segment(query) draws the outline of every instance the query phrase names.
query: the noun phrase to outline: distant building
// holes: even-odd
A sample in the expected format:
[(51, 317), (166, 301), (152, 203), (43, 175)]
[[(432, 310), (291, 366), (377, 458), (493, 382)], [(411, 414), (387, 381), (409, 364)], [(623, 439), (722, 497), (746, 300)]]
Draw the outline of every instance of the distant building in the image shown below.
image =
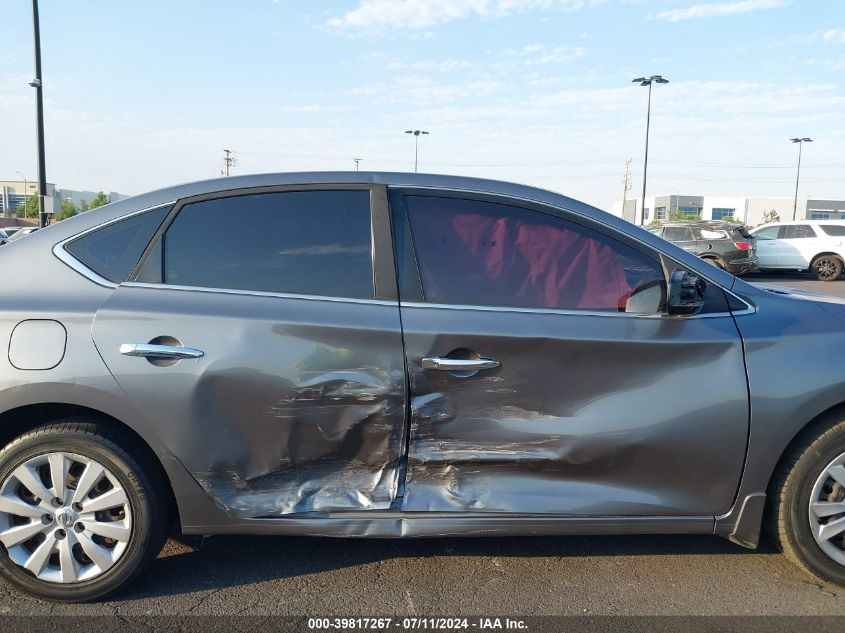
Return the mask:
[[(9, 180), (0, 180), (0, 216), (8, 218), (16, 215), (18, 208), (25, 204), (26, 198), (36, 193), (37, 189), (37, 181)], [(57, 188), (55, 184), (48, 182), (45, 200), (45, 212), (52, 213), (59, 210), (61, 205), (61, 201), (67, 199), (72, 201), (78, 208), (83, 200), (89, 203), (99, 192), (87, 191), (81, 191)], [(110, 201), (115, 201), (129, 197), (129, 196), (115, 192), (103, 192), (108, 196)]]
[[(674, 214), (679, 212), (704, 220), (717, 220), (732, 219), (751, 226), (763, 223), (763, 214), (768, 211), (776, 211), (782, 221), (793, 220), (794, 198), (705, 196), (670, 194), (646, 198), (644, 224), (668, 220)], [(804, 198), (798, 198), (795, 219), (845, 219), (845, 200), (827, 200)], [(640, 224), (643, 210), (640, 198), (627, 200), (623, 212), (621, 200), (614, 202), (612, 213), (636, 224)]]

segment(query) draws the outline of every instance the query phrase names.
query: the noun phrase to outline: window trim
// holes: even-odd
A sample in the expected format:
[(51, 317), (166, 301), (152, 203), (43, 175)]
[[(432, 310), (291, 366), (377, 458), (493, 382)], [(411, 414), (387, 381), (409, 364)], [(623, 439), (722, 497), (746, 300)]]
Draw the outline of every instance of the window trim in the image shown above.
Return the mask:
[[(97, 284), (112, 289), (117, 288), (120, 284), (111, 281), (97, 273), (72, 254), (65, 248), (68, 244), (89, 234), (129, 218), (169, 206), (171, 207), (171, 212), (177, 201), (172, 200), (135, 211), (101, 223), (65, 239), (54, 245), (52, 250), (54, 255), (61, 261), (75, 271)], [(168, 221), (171, 213), (168, 213), (161, 225)], [(130, 273), (130, 279), (135, 270), (133, 269)], [(142, 256), (147, 251), (145, 247)]]
[[(211, 192), (182, 198), (177, 201), (148, 244), (124, 285), (132, 287), (149, 287), (204, 291), (220, 293), (303, 299), (318, 299), (359, 303), (379, 303), (384, 301), (395, 303), (398, 299), (398, 294), (386, 189), (385, 185), (354, 183), (333, 183), (326, 184), (274, 185), (242, 188)], [(316, 295), (223, 288), (211, 288), (159, 283), (139, 282), (138, 277), (147, 260), (181, 210), (188, 204), (241, 196), (303, 191), (368, 191), (370, 210), (371, 261), (373, 296), (368, 298), (360, 298), (329, 295)]]
[[(668, 261), (682, 268), (688, 267), (676, 261), (669, 255), (633, 235), (621, 231), (615, 227), (567, 208), (529, 198), (507, 194), (492, 193), (480, 190), (447, 188), (432, 186), (414, 186), (390, 185), (388, 189), (392, 206), (394, 227), (398, 222), (409, 222), (407, 211), (403, 202), (397, 213), (393, 195), (402, 198), (414, 195), (487, 201), (510, 206), (516, 205), (529, 210), (535, 210), (578, 224), (629, 246), (656, 260), (668, 282)], [(577, 316), (596, 316), (616, 318), (647, 318), (696, 319), (746, 315), (756, 313), (758, 308), (705, 274), (695, 270), (696, 274), (746, 306), (743, 310), (698, 314), (690, 316), (678, 315), (669, 315), (664, 312), (652, 314), (600, 311), (510, 307), (506, 306), (482, 306), (432, 303), (424, 301), (404, 301), (399, 297), (400, 306), (413, 308), (456, 309), (492, 312), (512, 312)], [(413, 252), (415, 269), (417, 273), (420, 296), (424, 297), (415, 252)]]

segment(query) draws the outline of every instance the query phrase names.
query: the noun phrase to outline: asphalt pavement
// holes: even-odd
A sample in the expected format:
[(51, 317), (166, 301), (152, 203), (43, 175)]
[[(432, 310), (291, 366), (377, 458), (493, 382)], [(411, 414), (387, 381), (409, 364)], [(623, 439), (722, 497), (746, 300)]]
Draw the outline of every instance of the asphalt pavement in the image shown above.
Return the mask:
[[(93, 615), (146, 616), (253, 615), (362, 616), (385, 615), (680, 615), (845, 615), (845, 588), (822, 583), (804, 574), (767, 544), (753, 552), (713, 536), (564, 537), (401, 540), (347, 540), (277, 537), (224, 537), (208, 538), (196, 547), (171, 541), (149, 570), (124, 592), (105, 602), (86, 605), (55, 605), (25, 598), (0, 581), (0, 615)], [(751, 275), (749, 281), (793, 286), (845, 297), (845, 281), (823, 283), (798, 274), (780, 277)]]

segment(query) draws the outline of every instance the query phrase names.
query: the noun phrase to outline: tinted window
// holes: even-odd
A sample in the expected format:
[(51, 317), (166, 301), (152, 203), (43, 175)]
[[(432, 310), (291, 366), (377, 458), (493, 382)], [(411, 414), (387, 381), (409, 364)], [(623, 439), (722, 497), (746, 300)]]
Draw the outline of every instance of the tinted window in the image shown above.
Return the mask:
[[(182, 208), (164, 235), (163, 248), (159, 249), (164, 283), (188, 286), (358, 298), (372, 298), (373, 284), (369, 191), (355, 191), (299, 191), (233, 196), (189, 204)], [(148, 279), (149, 275), (146, 270), (142, 276)]]
[(665, 227), (663, 237), (668, 240), (673, 242), (680, 241), (688, 241), (693, 239), (689, 227)]
[(129, 217), (96, 230), (68, 243), (65, 249), (99, 275), (115, 283), (126, 281), (145, 248), (172, 207), (166, 206)]
[(629, 297), (637, 290), (650, 293), (651, 300), (637, 302), (637, 312), (656, 312), (662, 308), (663, 273), (658, 261), (597, 231), (552, 215), (512, 206), (479, 201), (431, 197), (407, 197), (406, 201), (424, 294), (427, 301), (438, 303), (534, 308), (605, 310), (624, 311)]
[(820, 227), (825, 234), (832, 236), (845, 236), (845, 225), (821, 224)]
[(815, 237), (815, 233), (809, 225), (783, 225), (781, 229), (780, 239), (792, 239), (811, 238)]

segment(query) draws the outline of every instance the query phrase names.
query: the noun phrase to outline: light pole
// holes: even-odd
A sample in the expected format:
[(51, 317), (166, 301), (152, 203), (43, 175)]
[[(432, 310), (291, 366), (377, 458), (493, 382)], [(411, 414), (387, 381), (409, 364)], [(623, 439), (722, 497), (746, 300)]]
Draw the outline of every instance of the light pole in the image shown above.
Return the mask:
[(642, 76), (631, 81), (634, 83), (638, 83), (642, 86), (648, 86), (648, 97), (647, 120), (645, 149), (644, 162), (643, 185), (643, 189), (641, 207), (641, 220), (640, 224), (644, 226), (645, 220), (644, 214), (645, 210), (647, 176), (648, 154), (650, 123), (650, 112), (652, 85), (653, 83), (664, 84), (668, 83), (668, 80), (659, 75), (653, 75), (647, 78)]
[(356, 172), (359, 171), (359, 164), (362, 159), (360, 158), (353, 158), (353, 160), (355, 164), (355, 168)]
[(39, 21), (38, 0), (32, 0), (34, 43), (35, 77), (28, 85), (36, 89), (37, 141), (38, 158), (39, 208), (39, 226), (43, 228), (46, 224), (47, 214), (45, 210), (45, 198), (47, 190), (45, 159), (44, 126), (43, 99), (43, 89), (41, 63), (40, 25)]
[(414, 172), (417, 173), (418, 171), (418, 141), (420, 135), (427, 135), (430, 133), (428, 131), (418, 130), (408, 130), (404, 132), (407, 134), (413, 134), (415, 138), (415, 151)]
[(795, 195), (794, 199), (793, 216), (792, 220), (795, 221), (797, 212), (797, 202), (799, 185), (802, 147), (804, 142), (813, 142), (812, 138), (803, 137), (805, 138), (794, 138), (790, 139), (793, 144), (799, 144), (799, 150), (797, 171), (796, 178)]
[(28, 199), (28, 182), (26, 177), (20, 170), (15, 172), (23, 179), (24, 185), (24, 193), (23, 216), (26, 220), (26, 207)]

